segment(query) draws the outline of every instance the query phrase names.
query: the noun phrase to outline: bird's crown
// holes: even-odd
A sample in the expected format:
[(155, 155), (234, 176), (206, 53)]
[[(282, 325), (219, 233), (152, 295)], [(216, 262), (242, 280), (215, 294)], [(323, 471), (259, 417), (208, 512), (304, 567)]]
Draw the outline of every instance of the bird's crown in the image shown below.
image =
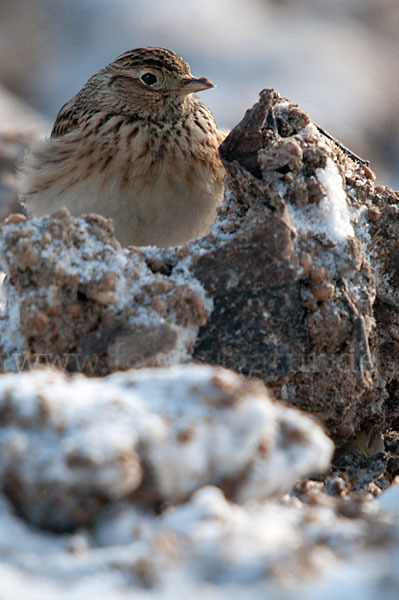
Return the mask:
[(153, 47), (144, 47), (127, 51), (119, 56), (111, 63), (110, 67), (120, 69), (128, 69), (140, 67), (152, 67), (168, 71), (172, 74), (187, 75), (191, 74), (190, 68), (184, 59), (174, 52), (163, 48)]

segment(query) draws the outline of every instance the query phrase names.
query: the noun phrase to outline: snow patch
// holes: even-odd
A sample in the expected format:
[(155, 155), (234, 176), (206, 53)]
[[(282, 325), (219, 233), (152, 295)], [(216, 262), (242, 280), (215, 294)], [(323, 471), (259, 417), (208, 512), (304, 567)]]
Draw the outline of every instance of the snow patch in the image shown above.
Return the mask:
[(294, 227), (299, 232), (303, 234), (312, 233), (312, 235), (324, 235), (336, 244), (345, 243), (349, 237), (353, 237), (354, 233), (341, 175), (337, 166), (331, 158), (327, 158), (325, 167), (316, 169), (316, 174), (317, 178), (324, 188), (325, 195), (318, 205), (310, 205), (300, 208), (288, 203), (289, 214)]

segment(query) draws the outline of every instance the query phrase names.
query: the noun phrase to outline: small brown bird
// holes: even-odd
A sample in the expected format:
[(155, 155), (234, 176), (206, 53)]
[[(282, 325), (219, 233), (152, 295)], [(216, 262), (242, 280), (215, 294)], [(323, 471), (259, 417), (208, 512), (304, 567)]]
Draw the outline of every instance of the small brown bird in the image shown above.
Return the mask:
[(84, 86), (59, 112), (50, 137), (34, 147), (26, 157), (19, 176), (20, 191), (28, 212), (34, 216), (48, 215), (65, 205), (74, 216), (94, 212), (113, 219), (116, 235), (123, 244), (168, 246), (181, 244), (208, 231), (215, 218), (216, 210), (222, 199), (224, 170), (218, 154), (218, 147), (226, 134), (217, 129), (212, 112), (196, 97), (195, 92), (214, 87), (208, 78), (194, 78), (187, 63), (175, 53), (165, 49), (148, 47), (128, 51), (91, 77)]

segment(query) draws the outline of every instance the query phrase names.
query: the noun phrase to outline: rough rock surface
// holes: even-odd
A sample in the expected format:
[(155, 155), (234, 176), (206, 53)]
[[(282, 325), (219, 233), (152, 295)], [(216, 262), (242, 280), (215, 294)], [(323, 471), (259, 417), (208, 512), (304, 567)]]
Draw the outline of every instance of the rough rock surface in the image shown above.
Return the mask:
[[(398, 414), (398, 402), (391, 399), (389, 390), (398, 373), (398, 361), (389, 357), (381, 343), (398, 319), (392, 308), (388, 322), (382, 323), (374, 308), (375, 298), (399, 293), (394, 278), (397, 268), (381, 260), (374, 235), (378, 206), (395, 215), (399, 196), (387, 189), (375, 189), (371, 170), (322, 133), (299, 107), (290, 103), (271, 90), (264, 90), (259, 100), (221, 145), (221, 154), (227, 171), (225, 203), (221, 210), (221, 230), (230, 232), (230, 237), (221, 243), (217, 237), (210, 248), (193, 259), (193, 271), (214, 301), (212, 314), (198, 336), (193, 356), (207, 362), (222, 364), (247, 374), (259, 376), (273, 388), (277, 396), (319, 416), (338, 440), (343, 440), (357, 430), (382, 430), (393, 423)], [(389, 222), (394, 229), (395, 218)]]
[(145, 255), (138, 249), (124, 250), (114, 237), (111, 223), (99, 215), (91, 215), (74, 220), (66, 210), (61, 210), (51, 218), (26, 220), (18, 215), (10, 217), (4, 225), (0, 260), (8, 277), (5, 284), (8, 303), (8, 311), (0, 324), (3, 342), (3, 369), (13, 371), (20, 370), (43, 364), (51, 364), (67, 370), (84, 372), (90, 375), (104, 373), (133, 366), (140, 367), (150, 364), (154, 366), (171, 364), (187, 359), (190, 355), (199, 326), (204, 323), (211, 306), (198, 282), (191, 282), (190, 286), (181, 274), (168, 276), (152, 272)]

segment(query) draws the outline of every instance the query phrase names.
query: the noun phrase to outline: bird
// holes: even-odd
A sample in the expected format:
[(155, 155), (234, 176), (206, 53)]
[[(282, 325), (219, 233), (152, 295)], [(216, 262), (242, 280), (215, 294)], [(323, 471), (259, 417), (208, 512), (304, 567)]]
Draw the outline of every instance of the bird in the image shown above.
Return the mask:
[(169, 247), (181, 245), (208, 232), (216, 216), (216, 211), (223, 198), (223, 181), (225, 172), (217, 149), (227, 133), (217, 127), (213, 114), (199, 99), (195, 93), (215, 87), (207, 77), (194, 77), (186, 61), (173, 51), (156, 47), (144, 47), (126, 51), (91, 77), (77, 94), (59, 110), (49, 138), (35, 144), (25, 156), (18, 175), (18, 185), (22, 202), (28, 214), (33, 217), (49, 216), (65, 206), (73, 216), (95, 212), (113, 220), (116, 238), (124, 245)]

